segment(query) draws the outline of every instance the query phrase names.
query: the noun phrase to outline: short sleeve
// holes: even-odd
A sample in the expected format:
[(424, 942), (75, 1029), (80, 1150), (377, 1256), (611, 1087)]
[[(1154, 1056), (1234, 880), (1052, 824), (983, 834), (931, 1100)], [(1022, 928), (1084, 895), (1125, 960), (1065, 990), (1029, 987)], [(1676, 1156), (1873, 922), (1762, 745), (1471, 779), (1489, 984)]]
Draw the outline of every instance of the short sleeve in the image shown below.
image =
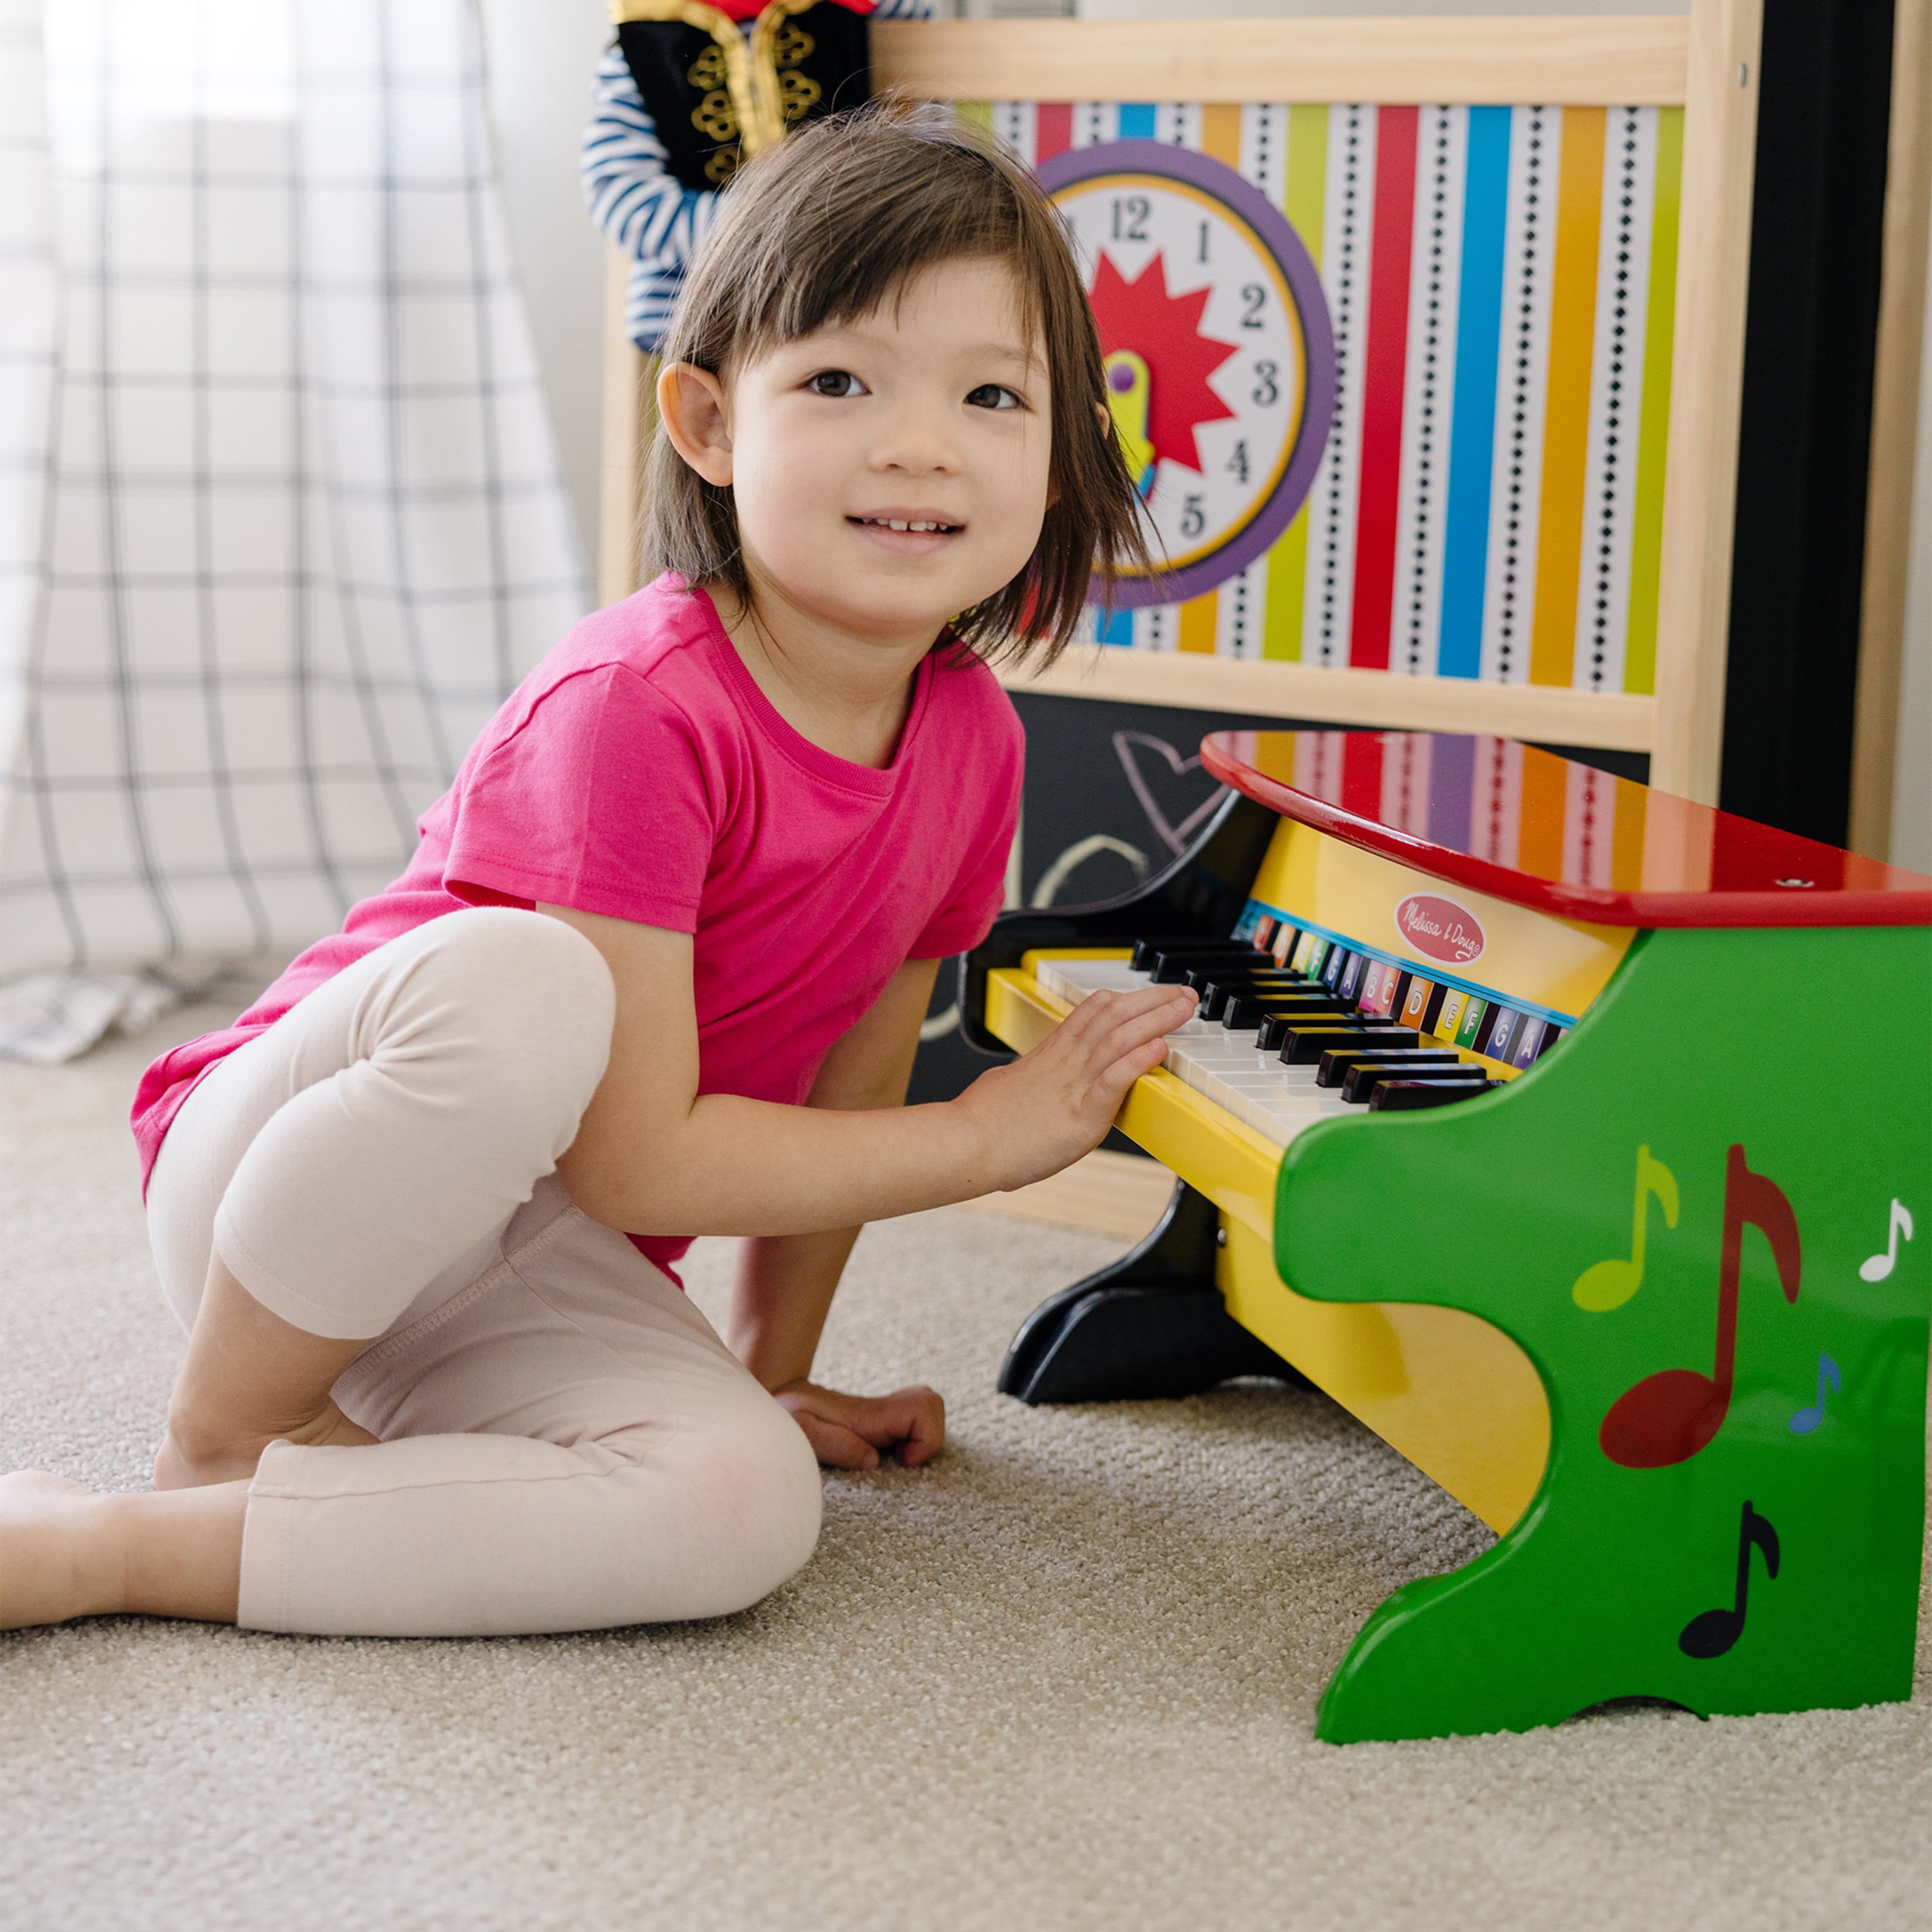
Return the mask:
[(998, 748), (980, 794), (984, 806), (951, 892), (912, 945), (908, 958), (936, 959), (968, 951), (985, 938), (1005, 898), (1009, 856), (1018, 824), (1024, 764), (1023, 735), (1009, 703), (1000, 695), (996, 714), (1002, 725)]
[(538, 698), (521, 721), (493, 742), (487, 740), (459, 783), (443, 882), (447, 891), (471, 903), (556, 904), (586, 913), (693, 933), (715, 839), (715, 822), (701, 751), (694, 729), (676, 705), (632, 671), (607, 665), (572, 674)]

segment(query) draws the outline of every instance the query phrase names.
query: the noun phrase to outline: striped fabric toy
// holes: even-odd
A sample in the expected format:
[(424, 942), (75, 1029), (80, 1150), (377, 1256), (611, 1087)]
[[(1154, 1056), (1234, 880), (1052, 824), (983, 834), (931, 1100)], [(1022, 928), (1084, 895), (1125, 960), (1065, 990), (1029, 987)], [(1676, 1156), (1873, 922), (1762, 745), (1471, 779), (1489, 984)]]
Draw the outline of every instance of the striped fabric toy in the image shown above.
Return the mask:
[[(600, 59), (595, 84), (596, 115), (585, 136), (580, 164), (584, 190), (593, 220), (620, 252), (635, 260), (627, 292), (626, 328), (632, 341), (644, 352), (653, 353), (662, 340), (687, 263), (707, 232), (717, 204), (715, 190), (686, 188), (667, 166), (666, 151), (620, 49), (614, 44)], [(879, 19), (926, 18), (931, 12), (931, 0), (878, 0), (871, 16)], [(748, 38), (754, 22), (748, 18), (741, 24)]]

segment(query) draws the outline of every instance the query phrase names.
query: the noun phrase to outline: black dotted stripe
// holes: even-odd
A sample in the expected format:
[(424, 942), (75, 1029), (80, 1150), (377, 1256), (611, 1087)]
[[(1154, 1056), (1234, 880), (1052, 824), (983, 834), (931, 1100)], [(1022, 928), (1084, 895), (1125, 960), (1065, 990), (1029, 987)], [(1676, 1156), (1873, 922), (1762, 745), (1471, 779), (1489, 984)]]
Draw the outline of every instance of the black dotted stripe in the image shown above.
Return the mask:
[(1516, 310), (1510, 332), (1514, 358), (1510, 383), (1510, 418), (1502, 579), (1498, 591), (1498, 619), (1496, 678), (1508, 682), (1514, 669), (1519, 632), (1527, 628), (1517, 586), (1523, 550), (1523, 529), (1531, 508), (1525, 501), (1525, 476), (1529, 430), (1528, 408), (1533, 382), (1532, 353), (1543, 226), (1541, 218), (1544, 109), (1533, 106), (1528, 110)]
[(1427, 262), (1424, 286), (1423, 368), (1417, 403), (1417, 435), (1413, 502), (1413, 532), (1408, 606), (1405, 615), (1407, 668), (1411, 673), (1420, 672), (1429, 620), (1426, 606), (1438, 434), (1438, 368), (1445, 273), (1444, 259), (1454, 114), (1468, 110), (1437, 107), (1432, 122)]
[(1364, 146), (1363, 109), (1352, 104), (1346, 109), (1342, 190), (1333, 289), (1335, 356), (1335, 404), (1329, 446), (1336, 458), (1330, 475), (1328, 513), (1324, 520), (1318, 650), (1319, 662), (1333, 664), (1340, 638), (1338, 605), (1341, 574), (1340, 524), (1345, 511), (1339, 500), (1342, 482), (1341, 455), (1348, 434), (1348, 385), (1358, 296), (1360, 178)]
[(1639, 110), (1622, 110), (1609, 342), (1598, 351), (1607, 353), (1598, 502), (1594, 594), (1590, 618), (1589, 683), (1600, 689), (1605, 681), (1616, 559), (1616, 538), (1630, 466), (1622, 460), (1624, 376), (1630, 313), (1636, 296), (1631, 272), (1641, 120)]

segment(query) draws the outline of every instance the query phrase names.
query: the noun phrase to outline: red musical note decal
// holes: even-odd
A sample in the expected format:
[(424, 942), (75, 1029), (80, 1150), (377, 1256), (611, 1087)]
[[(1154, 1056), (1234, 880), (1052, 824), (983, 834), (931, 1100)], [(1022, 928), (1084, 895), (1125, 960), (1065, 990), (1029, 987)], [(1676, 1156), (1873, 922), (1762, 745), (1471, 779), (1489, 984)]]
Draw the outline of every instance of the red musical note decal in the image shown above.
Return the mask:
[(1606, 1413), (1600, 1427), (1600, 1445), (1608, 1459), (1624, 1468), (1648, 1468), (1675, 1466), (1696, 1454), (1712, 1439), (1725, 1419), (1732, 1396), (1744, 1226), (1759, 1227), (1768, 1241), (1785, 1300), (1795, 1304), (1800, 1287), (1801, 1248), (1796, 1219), (1787, 1198), (1774, 1182), (1748, 1168), (1741, 1144), (1728, 1149), (1714, 1369), (1711, 1376), (1694, 1370), (1674, 1368), (1652, 1374), (1624, 1393)]

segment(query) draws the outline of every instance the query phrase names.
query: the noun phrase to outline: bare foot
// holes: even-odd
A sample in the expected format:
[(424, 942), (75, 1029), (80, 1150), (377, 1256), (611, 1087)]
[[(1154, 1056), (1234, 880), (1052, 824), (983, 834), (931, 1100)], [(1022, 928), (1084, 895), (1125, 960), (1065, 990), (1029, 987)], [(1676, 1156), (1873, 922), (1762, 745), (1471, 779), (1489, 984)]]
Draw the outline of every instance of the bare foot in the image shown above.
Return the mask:
[(0, 1476), (0, 1630), (62, 1622), (75, 1617), (100, 1613), (112, 1604), (115, 1542), (102, 1498), (78, 1483), (48, 1472), (26, 1471)]
[(332, 1399), (314, 1417), (284, 1428), (235, 1436), (173, 1416), (156, 1458), (154, 1478), (156, 1490), (178, 1490), (253, 1478), (262, 1452), (272, 1440), (286, 1440), (300, 1446), (354, 1447), (374, 1445), (381, 1439), (347, 1418)]

